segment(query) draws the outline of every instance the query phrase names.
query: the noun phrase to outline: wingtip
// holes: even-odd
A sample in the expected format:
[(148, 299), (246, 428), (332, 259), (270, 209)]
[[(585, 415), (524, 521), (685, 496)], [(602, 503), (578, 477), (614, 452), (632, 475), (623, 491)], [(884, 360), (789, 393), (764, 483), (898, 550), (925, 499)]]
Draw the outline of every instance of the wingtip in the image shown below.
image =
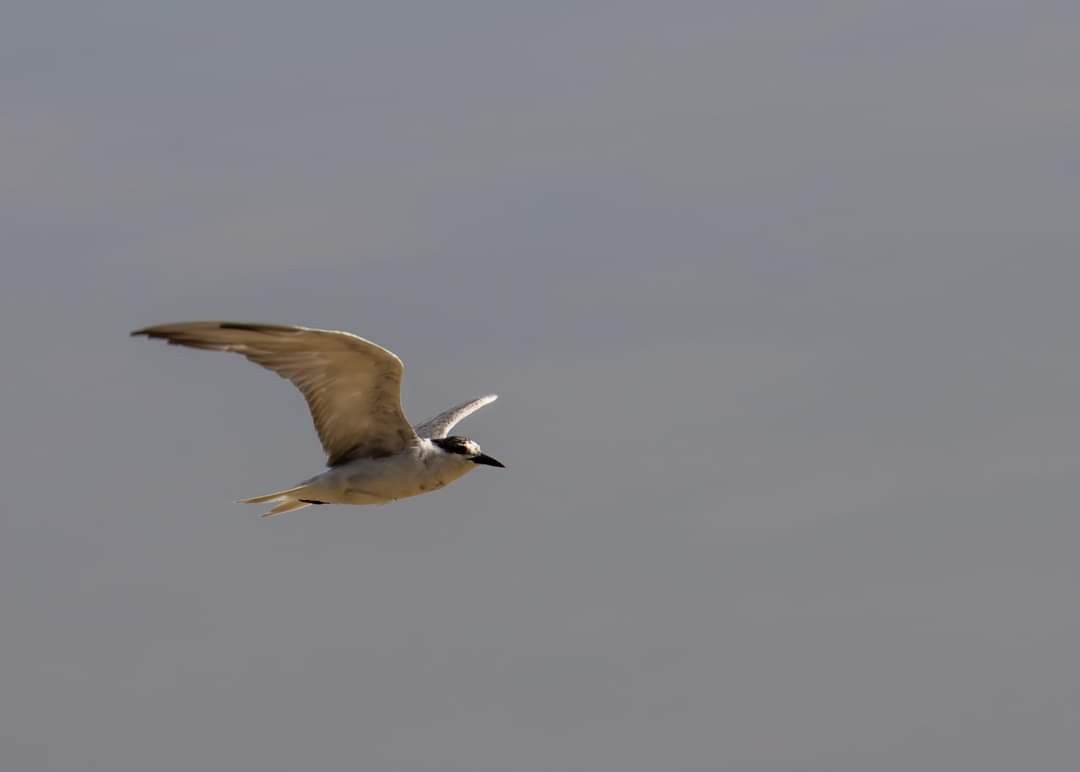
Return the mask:
[(134, 330), (129, 333), (130, 337), (144, 336), (149, 338), (160, 337), (161, 329), (167, 325), (153, 325), (146, 327)]
[(158, 338), (165, 337), (182, 323), (168, 323), (164, 324), (157, 324), (134, 330), (130, 332), (130, 336), (144, 336), (150, 338)]

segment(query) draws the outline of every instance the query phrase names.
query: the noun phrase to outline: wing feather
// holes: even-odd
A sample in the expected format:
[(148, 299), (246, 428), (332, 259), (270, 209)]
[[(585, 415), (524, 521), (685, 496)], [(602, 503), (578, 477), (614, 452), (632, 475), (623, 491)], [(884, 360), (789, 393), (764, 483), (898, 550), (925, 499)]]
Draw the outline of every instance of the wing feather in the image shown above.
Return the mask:
[(416, 434), (424, 438), (443, 438), (447, 436), (454, 426), (462, 420), (483, 407), (497, 400), (497, 395), (492, 394), (460, 404), (414, 427)]
[(293, 383), (305, 397), (330, 467), (358, 457), (376, 457), (399, 452), (418, 439), (406, 418), (399, 398), (404, 365), (396, 355), (372, 342), (349, 333), (293, 326), (211, 321), (157, 325), (136, 331), (131, 334), (166, 340), (171, 344), (194, 348), (238, 353)]

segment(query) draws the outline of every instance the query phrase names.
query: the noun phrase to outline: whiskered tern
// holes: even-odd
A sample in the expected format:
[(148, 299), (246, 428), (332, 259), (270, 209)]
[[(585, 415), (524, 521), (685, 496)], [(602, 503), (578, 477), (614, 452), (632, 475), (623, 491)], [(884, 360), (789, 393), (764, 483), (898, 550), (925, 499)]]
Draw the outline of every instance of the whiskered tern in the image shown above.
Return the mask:
[(493, 394), (462, 403), (414, 427), (408, 423), (399, 398), (404, 365), (394, 353), (360, 337), (346, 332), (269, 324), (208, 321), (156, 325), (135, 331), (131, 335), (165, 340), (170, 344), (200, 349), (238, 353), (295, 384), (305, 398), (327, 458), (328, 470), (291, 488), (244, 500), (240, 503), (274, 504), (264, 517), (273, 517), (316, 504), (379, 504), (438, 490), (481, 465), (505, 467), (468, 438), (448, 434), (458, 422), (498, 398)]

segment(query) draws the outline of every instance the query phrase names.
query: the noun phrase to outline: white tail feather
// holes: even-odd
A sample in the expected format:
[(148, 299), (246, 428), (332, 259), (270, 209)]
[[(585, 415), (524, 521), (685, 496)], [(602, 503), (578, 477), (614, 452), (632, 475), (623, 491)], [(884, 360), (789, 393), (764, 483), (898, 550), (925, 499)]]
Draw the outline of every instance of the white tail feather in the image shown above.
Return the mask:
[(268, 518), (277, 517), (286, 513), (312, 506), (309, 503), (291, 499), (287, 499), (262, 515), (263, 518)]
[(289, 497), (298, 497), (293, 494), (299, 494), (307, 485), (301, 485), (264, 495), (241, 500), (237, 503), (255, 504), (260, 503), (265, 503)]
[(241, 500), (239, 503), (251, 504), (276, 503), (275, 507), (263, 514), (263, 517), (275, 517), (283, 514), (310, 506), (310, 504), (299, 500), (307, 488), (306, 484), (273, 493)]

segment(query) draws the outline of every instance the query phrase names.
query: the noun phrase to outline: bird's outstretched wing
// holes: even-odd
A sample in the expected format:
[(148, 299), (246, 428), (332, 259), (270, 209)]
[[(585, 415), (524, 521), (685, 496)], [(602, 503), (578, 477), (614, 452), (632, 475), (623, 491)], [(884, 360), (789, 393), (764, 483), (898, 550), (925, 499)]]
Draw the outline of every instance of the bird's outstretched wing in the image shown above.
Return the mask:
[(497, 399), (497, 395), (492, 394), (456, 406), (414, 427), (416, 434), (424, 438), (445, 438), (454, 426), (468, 416)]
[(195, 348), (238, 353), (292, 382), (304, 395), (331, 468), (358, 457), (378, 457), (399, 452), (418, 439), (407, 420), (400, 403), (400, 387), (403, 371), (402, 361), (391, 352), (369, 341), (346, 332), (267, 324), (208, 321), (158, 325), (135, 331), (131, 334), (166, 340), (171, 344)]

